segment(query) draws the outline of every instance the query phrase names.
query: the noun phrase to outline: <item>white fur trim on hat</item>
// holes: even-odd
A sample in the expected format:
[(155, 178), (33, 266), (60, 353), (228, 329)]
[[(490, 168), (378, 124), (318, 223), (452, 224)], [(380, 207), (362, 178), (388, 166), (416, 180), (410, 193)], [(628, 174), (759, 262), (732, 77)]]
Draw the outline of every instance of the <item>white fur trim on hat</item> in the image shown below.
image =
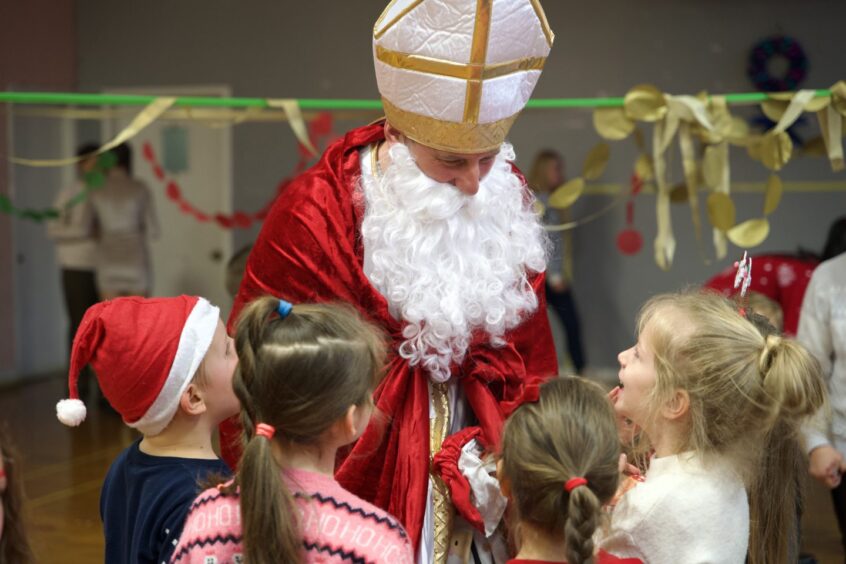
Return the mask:
[(156, 399), (143, 416), (136, 421), (126, 423), (131, 427), (135, 428), (146, 435), (157, 435), (164, 429), (174, 416), (178, 407), (180, 398), (192, 379), (208, 350), (217, 327), (220, 316), (219, 309), (200, 297), (188, 317), (181, 333), (177, 350), (166, 381)]

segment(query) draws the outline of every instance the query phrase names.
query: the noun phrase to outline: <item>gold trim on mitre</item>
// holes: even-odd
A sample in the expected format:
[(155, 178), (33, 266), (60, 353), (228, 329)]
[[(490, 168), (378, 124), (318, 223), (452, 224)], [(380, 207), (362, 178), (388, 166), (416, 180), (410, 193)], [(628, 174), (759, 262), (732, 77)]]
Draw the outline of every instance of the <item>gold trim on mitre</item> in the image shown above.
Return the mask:
[(530, 57), (501, 63), (482, 65), (459, 63), (442, 59), (393, 51), (376, 44), (375, 51), (376, 59), (385, 64), (394, 68), (419, 72), (429, 74), (468, 80), (486, 80), (524, 71), (543, 70), (546, 57)]
[(382, 22), (391, 8), (398, 0), (391, 0), (391, 1), (374, 24), (374, 39), (378, 40), (391, 28), (415, 8), (422, 3), (423, 0), (414, 0), (393, 19), (389, 22), (379, 31), (379, 27)]
[(548, 45), (551, 49), (554, 39), (554, 34), (550, 27), (544, 11), (540, 3), (540, 0), (530, 0), (532, 6), (541, 25), (543, 32), (547, 40)]
[(498, 149), (505, 139), (508, 132), (518, 116), (519, 112), (509, 117), (494, 122), (481, 124), (462, 122), (449, 122), (421, 115), (398, 108), (383, 98), (382, 102), (388, 122), (409, 138), (428, 147), (443, 151), (469, 154), (482, 153)]

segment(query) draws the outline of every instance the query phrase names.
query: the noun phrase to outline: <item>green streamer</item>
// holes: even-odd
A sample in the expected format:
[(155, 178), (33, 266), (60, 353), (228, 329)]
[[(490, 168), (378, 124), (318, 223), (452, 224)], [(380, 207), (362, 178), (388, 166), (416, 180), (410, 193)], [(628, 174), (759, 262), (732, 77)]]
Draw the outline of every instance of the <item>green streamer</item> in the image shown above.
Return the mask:
[[(0, 102), (26, 104), (129, 106), (142, 106), (151, 103), (158, 96), (140, 95), (75, 93), (11, 92), (0, 92)], [(529, 100), (526, 107), (532, 109), (589, 108), (612, 107), (623, 107), (624, 97), (601, 97), (599, 98), (567, 98), (535, 99)], [(228, 98), (187, 96), (178, 98), (174, 106), (183, 107), (207, 108), (214, 107), (237, 108), (268, 108), (267, 101), (263, 98)], [(355, 99), (297, 99), (302, 110), (382, 110), (381, 100)], [(769, 93), (733, 93), (724, 95), (727, 102), (733, 104), (746, 104), (759, 103), (769, 99)], [(815, 97), (826, 97), (832, 95), (829, 89), (816, 90)]]

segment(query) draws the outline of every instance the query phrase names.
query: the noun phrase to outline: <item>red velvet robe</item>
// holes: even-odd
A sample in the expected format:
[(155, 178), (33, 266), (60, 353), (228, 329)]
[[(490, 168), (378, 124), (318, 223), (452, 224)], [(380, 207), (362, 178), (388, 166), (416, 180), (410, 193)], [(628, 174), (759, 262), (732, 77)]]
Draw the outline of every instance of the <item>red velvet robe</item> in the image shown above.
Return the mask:
[[(384, 138), (382, 123), (353, 130), (329, 147), (315, 166), (294, 180), (275, 202), (249, 258), (244, 277), (229, 320), (230, 333), (243, 304), (260, 295), (270, 294), (294, 303), (343, 301), (355, 305), (362, 314), (383, 328), (392, 341), (394, 354), (402, 340), (402, 323), (391, 316), (385, 299), (370, 283), (363, 272), (363, 247), (359, 229), (363, 216), (363, 201), (356, 188), (361, 173), (359, 149)], [(375, 392), (376, 404), (385, 417), (386, 425), (371, 425), (339, 464), (335, 475), (343, 487), (392, 513), (404, 524), (417, 549), (424, 517), (429, 475), (429, 401), (427, 372), (392, 353), (387, 374)], [(504, 420), (519, 404), (526, 389), (535, 389), (538, 384), (557, 372), (557, 361), (546, 312), (543, 274), (534, 276), (531, 282), (538, 296), (539, 308), (517, 328), (506, 335), (507, 345), (493, 349), (482, 335), (474, 341), (461, 365), (452, 374), (459, 378), (468, 402), (479, 423), (478, 437), (488, 448), (497, 448)], [(224, 459), (233, 467), (238, 457), (238, 424), (232, 419), (221, 426)], [(457, 509), (478, 524), (478, 514), (474, 518), (465, 490)], [(440, 461), (441, 472), (452, 470), (448, 484), (457, 483), (455, 461)]]

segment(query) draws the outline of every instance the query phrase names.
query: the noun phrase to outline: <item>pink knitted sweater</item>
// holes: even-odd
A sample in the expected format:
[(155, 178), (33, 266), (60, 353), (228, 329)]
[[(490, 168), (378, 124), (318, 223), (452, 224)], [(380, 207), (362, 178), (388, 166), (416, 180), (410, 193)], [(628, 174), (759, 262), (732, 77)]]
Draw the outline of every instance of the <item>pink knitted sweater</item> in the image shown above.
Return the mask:
[[(300, 529), (303, 535), (303, 546), (305, 561), (311, 563), (358, 563), (362, 564), (401, 563), (413, 564), (413, 552), (406, 532), (397, 520), (382, 510), (346, 491), (332, 477), (300, 470), (288, 470), (282, 474), (296, 499)], [(239, 564), (243, 562), (242, 536), (239, 497), (238, 493), (226, 494), (215, 488), (204, 491), (192, 504), (180, 538), (171, 558), (171, 563), (222, 564)]]

